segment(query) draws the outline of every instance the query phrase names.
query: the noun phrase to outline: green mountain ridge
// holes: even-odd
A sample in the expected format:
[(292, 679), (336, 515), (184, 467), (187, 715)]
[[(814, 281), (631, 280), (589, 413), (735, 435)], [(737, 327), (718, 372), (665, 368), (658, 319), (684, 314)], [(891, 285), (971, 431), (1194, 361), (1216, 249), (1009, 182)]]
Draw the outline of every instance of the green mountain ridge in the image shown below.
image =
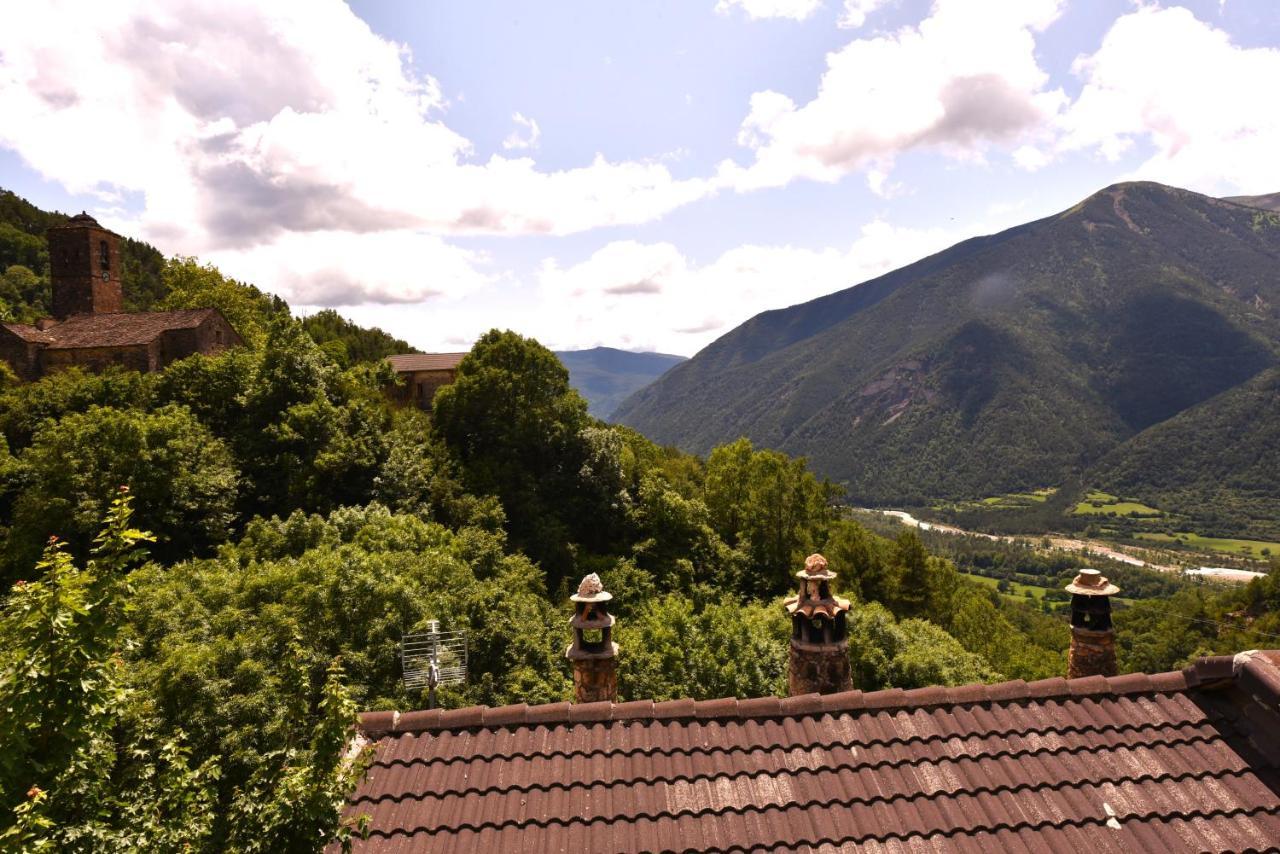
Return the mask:
[(923, 503), (928, 500), (978, 497), (1072, 481), (1135, 436), (1280, 364), (1280, 218), (1255, 208), (1152, 183), (1110, 186), (1059, 214), (992, 235), (973, 239), (871, 281), (804, 304), (758, 315), (624, 402), (615, 417), (653, 439), (699, 453), (743, 434), (757, 444), (808, 457), (816, 469), (844, 486), (851, 501), (874, 504)]
[(570, 382), (588, 402), (590, 415), (607, 421), (622, 401), (660, 376), (675, 365), (686, 360), (683, 356), (649, 352), (636, 352), (607, 347), (598, 347), (589, 349), (572, 351), (558, 351), (556, 354), (569, 372)]
[(1138, 434), (1107, 454), (1086, 476), (1087, 481), (1112, 491), (1139, 496), (1168, 512), (1202, 521), (1218, 531), (1250, 530), (1265, 538), (1280, 538), (1280, 494), (1275, 481), (1280, 468), (1280, 368), (1265, 371), (1246, 382)]

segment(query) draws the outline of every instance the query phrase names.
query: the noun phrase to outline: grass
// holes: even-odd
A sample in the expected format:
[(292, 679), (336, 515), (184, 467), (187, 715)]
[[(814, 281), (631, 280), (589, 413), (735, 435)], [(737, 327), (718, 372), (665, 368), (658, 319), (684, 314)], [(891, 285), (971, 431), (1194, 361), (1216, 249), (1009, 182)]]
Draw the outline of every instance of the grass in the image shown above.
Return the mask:
[[(1139, 539), (1172, 544), (1178, 544), (1194, 549), (1220, 552), (1258, 558), (1264, 558), (1274, 555), (1280, 555), (1280, 543), (1243, 539), (1205, 537), (1191, 532), (1181, 532), (1174, 534), (1142, 532), (1134, 535)], [(1263, 554), (1264, 549), (1268, 550), (1269, 554)]]
[(1007, 493), (971, 501), (960, 501), (934, 507), (938, 510), (949, 509), (956, 511), (980, 509), (1009, 509), (1024, 508), (1043, 503), (1057, 491), (1057, 487), (1049, 487), (1026, 492)]
[(1084, 499), (1078, 503), (1072, 512), (1073, 515), (1087, 515), (1157, 517), (1165, 515), (1159, 509), (1131, 500), (1127, 500), (1104, 492), (1092, 491), (1087, 494)]
[[(1044, 598), (1045, 588), (1029, 585), (1015, 581), (1009, 581), (1010, 592), (1000, 594), (1009, 599), (1025, 602), (1030, 598), (1038, 602)], [(965, 578), (994, 589), (998, 586), (1000, 579), (985, 576), (976, 574), (964, 573)], [(1030, 597), (1026, 595), (1029, 591)]]

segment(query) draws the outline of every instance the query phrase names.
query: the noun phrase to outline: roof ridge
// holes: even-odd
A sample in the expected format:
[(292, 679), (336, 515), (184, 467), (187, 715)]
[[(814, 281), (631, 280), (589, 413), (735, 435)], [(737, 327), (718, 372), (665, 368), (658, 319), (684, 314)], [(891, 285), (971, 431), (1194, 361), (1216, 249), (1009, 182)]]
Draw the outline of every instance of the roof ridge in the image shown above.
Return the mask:
[[(784, 803), (756, 804), (697, 809), (664, 810), (654, 813), (637, 812), (612, 818), (556, 815), (541, 819), (530, 817), (500, 821), (465, 822), (435, 827), (398, 827), (390, 831), (371, 830), (369, 835), (387, 838), (398, 835), (410, 836), (419, 833), (458, 835), (462, 832), (518, 828), (605, 824), (612, 825), (659, 819), (677, 820), (685, 816), (697, 818), (800, 809), (864, 806), (899, 801), (933, 800), (939, 797), (954, 797), (956, 793), (918, 792), (885, 797), (812, 799), (803, 803), (793, 800)], [(858, 843), (869, 840), (908, 839), (912, 837), (929, 838), (936, 835), (947, 837), (979, 831), (990, 831), (1105, 824), (1114, 818), (1119, 821), (1161, 819), (1176, 817), (1211, 817), (1264, 812), (1280, 816), (1280, 805), (1228, 810), (1195, 810), (1165, 814), (1156, 810), (1128, 813), (1121, 818), (1103, 812), (1101, 816), (1060, 821), (997, 823), (941, 831), (875, 834), (848, 835), (839, 840)], [(1098, 781), (1045, 783), (1036, 783), (968, 790), (963, 794), (995, 796), (1004, 792), (1030, 792), (1075, 790), (1116, 784), (1108, 779)], [(1220, 772), (1200, 771), (1120, 779), (1138, 784), (1264, 776), (1250, 769), (1238, 771), (1228, 769)], [(799, 840), (790, 840), (796, 844), (822, 844)], [(1270, 778), (1280, 776), (1272, 771)]]
[(1249, 673), (1248, 681), (1266, 694), (1273, 689), (1280, 699), (1280, 672), (1272, 662), (1280, 659), (1280, 651), (1263, 652), (1253, 651), (1235, 656), (1202, 657), (1182, 670), (1156, 674), (1135, 673), (1109, 677), (1091, 676), (1072, 679), (1057, 677), (1033, 681), (1015, 680), (992, 684), (972, 683), (955, 687), (935, 686), (912, 689), (891, 688), (870, 692), (856, 690), (826, 695), (810, 694), (791, 697), (727, 698), (707, 700), (682, 699), (665, 701), (642, 700), (619, 703), (602, 702), (578, 704), (563, 702), (530, 706), (522, 703), (498, 707), (476, 706), (447, 710), (365, 712), (360, 715), (360, 729), (369, 735), (519, 726), (654, 720), (737, 719), (792, 717), (835, 712), (888, 711), (1039, 700), (1153, 693), (1180, 693), (1192, 688), (1218, 689), (1236, 682), (1237, 671)]
[[(705, 773), (682, 773), (669, 776), (650, 776), (587, 781), (578, 779), (502, 787), (494, 785), (442, 791), (436, 790), (396, 795), (384, 793), (376, 797), (365, 795), (348, 800), (352, 804), (437, 800), (494, 794), (511, 795), (602, 787), (607, 789), (638, 784), (672, 784), (719, 780), (827, 774), (836, 774), (843, 770), (858, 772), (929, 765), (958, 764), (965, 761), (977, 763), (989, 760), (1018, 760), (1056, 756), (1127, 752), (1134, 753), (1155, 748), (1173, 749), (1182, 746), (1213, 743), (1221, 739), (1199, 734), (1190, 736), (1136, 744), (1112, 745), (1077, 745), (1020, 750), (1010, 750), (984, 754), (932, 757), (910, 757), (861, 763), (843, 762), (835, 764)], [(930, 793), (899, 794), (863, 799), (868, 803), (920, 796), (952, 796), (963, 793), (1033, 790), (1074, 784), (1065, 780), (1057, 783), (1026, 783), (1014, 786), (1006, 784), (947, 790), (940, 788)], [(1135, 775), (1084, 781), (1088, 783), (1116, 783), (1126, 781), (1160, 780), (1179, 775), (1171, 774), (1140, 773)], [(1217, 773), (1241, 773), (1236, 769), (1226, 768)], [(1201, 769), (1183, 774), (1214, 773)], [(1247, 738), (1238, 733), (1235, 738), (1247, 742)], [(1245, 751), (1257, 752), (1249, 745)]]
[(831, 750), (839, 748), (905, 747), (917, 744), (975, 739), (1007, 739), (1014, 736), (1082, 735), (1087, 734), (1128, 733), (1136, 734), (1155, 730), (1212, 727), (1218, 731), (1229, 730), (1233, 737), (1248, 738), (1228, 716), (1217, 714), (1202, 721), (1172, 721), (1117, 724), (1111, 723), (1088, 726), (1068, 725), (1021, 729), (994, 729), (980, 735), (938, 734), (859, 741), (829, 739), (824, 741), (780, 743), (765, 745), (698, 746), (665, 748), (657, 747), (641, 747), (588, 750), (512, 751), (503, 753), (436, 756), (426, 759), (403, 759), (375, 760), (372, 766), (386, 768), (462, 764), (477, 761), (489, 763), (516, 760), (594, 758), (628, 758), (638, 756), (693, 756), (697, 755), (766, 753), (775, 750)]

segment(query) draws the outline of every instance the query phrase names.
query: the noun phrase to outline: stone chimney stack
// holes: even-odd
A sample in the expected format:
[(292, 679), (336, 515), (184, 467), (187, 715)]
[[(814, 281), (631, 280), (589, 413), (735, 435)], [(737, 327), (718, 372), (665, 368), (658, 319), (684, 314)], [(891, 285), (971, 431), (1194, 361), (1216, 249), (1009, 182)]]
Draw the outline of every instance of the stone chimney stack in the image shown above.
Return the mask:
[(573, 639), (565, 654), (572, 663), (576, 703), (585, 703), (602, 701), (617, 702), (617, 663), (618, 645), (612, 641), (611, 632), (615, 618), (607, 612), (607, 604), (613, 596), (604, 590), (598, 574), (593, 573), (584, 577), (576, 594), (569, 597), (575, 604), (575, 613), (571, 620)]
[(1065, 589), (1072, 594), (1071, 607), (1071, 639), (1068, 662), (1068, 679), (1095, 675), (1114, 676), (1117, 672), (1115, 645), (1115, 633), (1111, 618), (1111, 605), (1109, 597), (1119, 592), (1119, 587), (1110, 583), (1097, 569), (1083, 569)]
[(852, 689), (851, 671), (848, 657), (847, 616), (850, 601), (832, 596), (831, 583), (837, 574), (828, 570), (826, 558), (819, 554), (813, 554), (806, 559), (804, 568), (796, 574), (799, 584), (798, 594), (786, 600), (784, 605), (792, 621), (789, 662), (789, 695), (794, 696), (812, 693), (828, 694)]

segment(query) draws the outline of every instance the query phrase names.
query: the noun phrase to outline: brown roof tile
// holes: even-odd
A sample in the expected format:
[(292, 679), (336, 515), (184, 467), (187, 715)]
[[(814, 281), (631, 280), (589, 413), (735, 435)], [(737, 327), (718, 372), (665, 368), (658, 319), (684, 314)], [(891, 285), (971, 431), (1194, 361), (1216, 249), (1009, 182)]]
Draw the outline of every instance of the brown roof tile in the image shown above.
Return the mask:
[(1272, 850), (1280, 836), (1280, 774), (1268, 735), (1280, 722), (1280, 672), (1269, 653), (1202, 660), (1181, 673), (941, 688), (789, 698), (545, 705), (362, 716), (362, 730), (375, 740), (373, 760), (347, 811), (371, 816), (371, 838), (356, 844), (356, 851), (636, 851), (640, 850), (1099, 851)]
[(459, 353), (402, 354), (388, 356), (387, 360), (395, 371), (399, 373), (405, 373), (421, 371), (455, 370), (467, 353)]
[(46, 332), (39, 329), (37, 327), (24, 324), (8, 323), (0, 324), (6, 330), (26, 341), (42, 343), (52, 343), (54, 339)]
[(52, 350), (144, 345), (154, 340), (166, 330), (194, 328), (215, 313), (216, 309), (204, 308), (155, 312), (85, 314), (71, 317), (44, 331), (51, 341), (47, 348)]

